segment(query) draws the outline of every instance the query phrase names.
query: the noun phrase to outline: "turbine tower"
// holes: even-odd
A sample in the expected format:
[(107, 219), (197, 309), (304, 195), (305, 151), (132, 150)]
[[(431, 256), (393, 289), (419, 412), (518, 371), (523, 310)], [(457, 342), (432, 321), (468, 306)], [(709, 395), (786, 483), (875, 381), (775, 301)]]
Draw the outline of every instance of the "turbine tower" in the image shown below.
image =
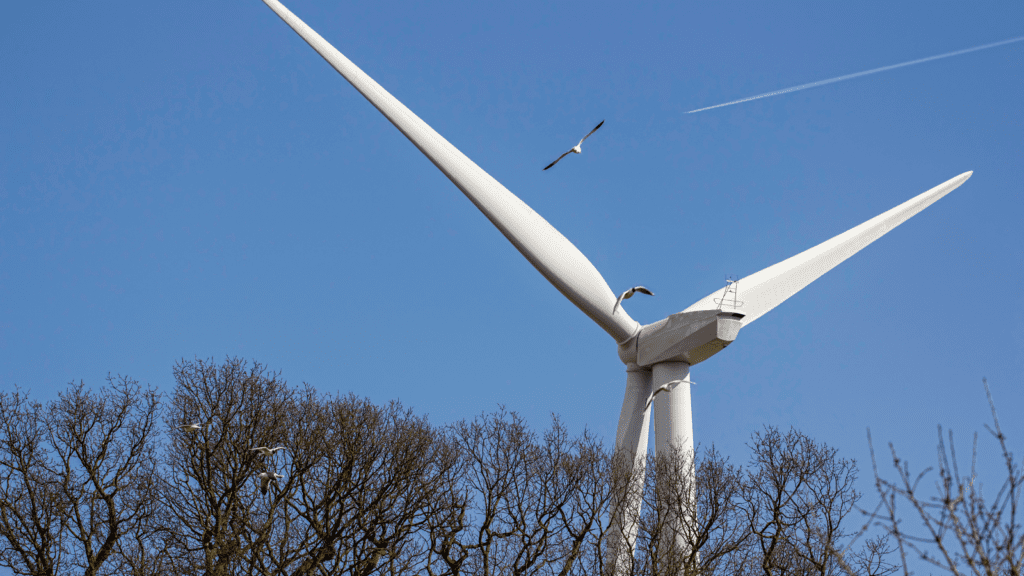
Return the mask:
[[(654, 323), (642, 326), (618, 306), (615, 295), (592, 263), (554, 227), (431, 128), (277, 0), (263, 1), (348, 81), (456, 185), (549, 282), (612, 337), (618, 346), (618, 355), (626, 367), (626, 387), (616, 435), (616, 452), (628, 452), (638, 464), (646, 456), (651, 408), (653, 404), (656, 451), (676, 450), (693, 455), (693, 440), (689, 372), (691, 367), (713, 356), (734, 341), (740, 331), (852, 255), (961, 185), (973, 174), (967, 171), (821, 244), (713, 292), (686, 309)], [(621, 524), (624, 550), (631, 550), (636, 527)]]

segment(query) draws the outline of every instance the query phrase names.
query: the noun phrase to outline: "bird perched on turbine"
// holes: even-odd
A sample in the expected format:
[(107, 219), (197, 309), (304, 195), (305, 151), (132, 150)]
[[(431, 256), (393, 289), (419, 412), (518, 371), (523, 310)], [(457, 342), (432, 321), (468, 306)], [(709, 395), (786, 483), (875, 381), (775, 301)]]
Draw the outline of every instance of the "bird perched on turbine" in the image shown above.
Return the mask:
[(260, 485), (261, 493), (266, 495), (270, 482), (272, 481), (276, 483), (278, 478), (283, 478), (284, 476), (276, 473), (268, 472), (264, 472), (258, 475), (260, 479), (261, 484)]
[(543, 170), (547, 170), (553, 166), (563, 158), (570, 153), (581, 154), (581, 144), (591, 135), (604, 124), (604, 119), (598, 125), (585, 136), (580, 140), (578, 144), (568, 151), (564, 153), (557, 159), (543, 169)]
[(635, 286), (622, 293), (618, 298), (613, 308), (613, 315), (620, 306), (623, 300), (631, 298), (637, 292), (651, 296), (655, 295), (650, 290), (643, 286)]
[(272, 456), (276, 452), (280, 450), (286, 450), (286, 448), (282, 446), (272, 448), (263, 446), (265, 447), (257, 447), (250, 450), (251, 451), (259, 452), (263, 456)]

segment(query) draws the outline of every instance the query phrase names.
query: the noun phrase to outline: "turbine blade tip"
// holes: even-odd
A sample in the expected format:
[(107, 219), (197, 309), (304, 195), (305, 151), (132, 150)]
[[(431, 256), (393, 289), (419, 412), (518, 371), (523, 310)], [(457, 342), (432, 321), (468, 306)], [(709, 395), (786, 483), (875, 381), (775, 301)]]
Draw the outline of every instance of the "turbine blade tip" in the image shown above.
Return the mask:
[(954, 188), (958, 187), (968, 180), (973, 174), (973, 171), (967, 171), (949, 180), (948, 182), (954, 184)]

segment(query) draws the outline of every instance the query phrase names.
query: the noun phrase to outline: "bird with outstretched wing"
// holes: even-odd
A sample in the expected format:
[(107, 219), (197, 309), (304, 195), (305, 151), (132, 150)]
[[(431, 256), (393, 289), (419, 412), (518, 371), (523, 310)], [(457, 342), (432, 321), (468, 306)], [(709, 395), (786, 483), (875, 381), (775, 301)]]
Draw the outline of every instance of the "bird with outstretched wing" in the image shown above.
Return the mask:
[(553, 166), (563, 158), (570, 153), (574, 153), (578, 154), (581, 153), (581, 145), (586, 139), (600, 128), (604, 123), (603, 119), (598, 125), (585, 136), (580, 140), (578, 144), (568, 151), (564, 153), (557, 159), (543, 169), (543, 170), (547, 170)]

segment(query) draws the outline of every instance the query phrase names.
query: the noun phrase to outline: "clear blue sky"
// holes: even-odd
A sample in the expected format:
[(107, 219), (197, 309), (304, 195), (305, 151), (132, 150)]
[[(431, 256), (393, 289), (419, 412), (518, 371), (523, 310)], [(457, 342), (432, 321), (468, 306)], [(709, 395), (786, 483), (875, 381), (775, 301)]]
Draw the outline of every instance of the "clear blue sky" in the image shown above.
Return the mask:
[[(1021, 453), (1024, 320), (1019, 297), (1024, 279), (1024, 42), (696, 114), (689, 110), (792, 86), (1024, 35), (1023, 3), (645, 3), (375, 3), (347, 4), (291, 0), (286, 5), (433, 127), (552, 223), (590, 258), (616, 292), (641, 283), (657, 294), (627, 301), (628, 312), (643, 324), (659, 320), (723, 286), (725, 274), (745, 276), (830, 238), (966, 170), (976, 171), (969, 182), (742, 331), (732, 347), (692, 370), (695, 437), (741, 459), (750, 432), (765, 424), (797, 427), (866, 464), (868, 426), (879, 447), (894, 440), (916, 468), (934, 464), (935, 425), (950, 425), (964, 442), (988, 421), (981, 377), (987, 375), (1011, 438)], [(326, 392), (363, 394), (380, 403), (396, 398), (440, 424), (506, 405), (540, 428), (557, 412), (577, 431), (586, 426), (612, 442), (626, 378), (611, 339), (545, 281), (440, 172), (259, 0), (211, 2), (18, 3), (8, 8), (0, 29), (0, 388), (22, 387), (45, 399), (74, 379), (98, 386), (111, 371), (169, 390), (177, 358), (244, 356)], [(606, 124), (583, 149), (547, 172), (540, 170), (604, 118)]]

